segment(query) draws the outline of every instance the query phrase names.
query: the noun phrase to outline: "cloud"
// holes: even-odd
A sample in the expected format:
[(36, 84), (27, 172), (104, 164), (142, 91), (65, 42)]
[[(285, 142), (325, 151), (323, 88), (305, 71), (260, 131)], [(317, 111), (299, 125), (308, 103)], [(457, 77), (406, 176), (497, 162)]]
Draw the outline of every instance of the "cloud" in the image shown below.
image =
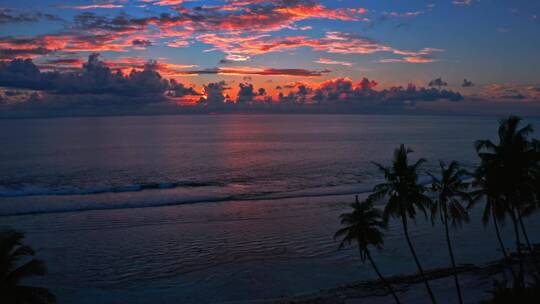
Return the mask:
[(240, 105), (245, 104), (250, 104), (258, 102), (271, 102), (273, 97), (267, 96), (266, 89), (262, 88), (255, 90), (253, 84), (249, 83), (239, 83), (239, 90), (237, 94), (236, 103)]
[(139, 49), (145, 49), (153, 44), (152, 43), (150, 40), (136, 39), (132, 41), (132, 45), (136, 48)]
[(299, 83), (294, 84), (289, 88), (297, 88), (297, 91), (292, 91), (287, 94), (281, 93), (278, 97), (278, 101), (286, 103), (304, 103), (327, 104), (353, 104), (372, 103), (398, 105), (412, 105), (418, 102), (431, 102), (441, 100), (459, 101), (463, 99), (462, 95), (454, 91), (422, 88), (419, 88), (410, 83), (406, 88), (400, 86), (387, 88), (382, 90), (376, 90), (378, 82), (364, 78), (360, 82), (354, 83), (350, 78), (336, 78), (311, 87), (305, 84)]
[(0, 87), (4, 87), (25, 89), (46, 90), (50, 90), (54, 88), (54, 82), (56, 82), (59, 75), (55, 73), (41, 73), (38, 67), (33, 63), (31, 59), (18, 59), (8, 62), (0, 62)]
[(534, 102), (540, 101), (540, 86), (528, 85), (520, 85), (509, 83), (497, 83), (485, 86), (480, 94), (485, 98), (489, 99), (513, 101)]
[(237, 97), (237, 103), (245, 103), (253, 101), (253, 100), (257, 95), (254, 90), (253, 84), (249, 83), (240, 83), (239, 86), (239, 91)]
[(201, 98), (201, 103), (207, 105), (222, 106), (225, 102), (229, 102), (229, 100), (224, 94), (225, 91), (230, 89), (225, 81), (219, 81), (221, 82), (210, 83), (204, 86), (203, 93), (204, 97)]
[(38, 13), (27, 13), (29, 12), (21, 13), (17, 13), (10, 9), (0, 8), (0, 24), (17, 23), (27, 23), (43, 21), (61, 21), (63, 19), (58, 16), (51, 14), (36, 12)]
[(60, 8), (64, 8), (81, 10), (96, 9), (113, 9), (122, 8), (125, 6), (118, 4), (106, 3), (108, 4), (103, 4), (83, 5), (66, 5), (60, 6)]
[[(88, 94), (92, 95), (101, 94), (117, 95), (130, 97), (153, 96), (161, 96), (165, 94), (176, 97), (180, 97), (186, 94), (195, 93), (192, 89), (187, 88), (174, 81), (163, 78), (158, 71), (161, 65), (155, 61), (147, 61), (140, 70), (133, 69), (127, 74), (123, 74), (120, 69), (112, 70), (107, 63), (99, 59), (99, 54), (95, 53), (91, 55), (78, 72), (43, 72), (29, 59), (18, 59), (8, 62), (0, 62), (0, 86), (24, 89), (40, 90), (62, 95), (83, 94)], [(62, 64), (72, 65), (76, 60), (64, 60)]]
[(132, 32), (144, 30), (146, 25), (150, 24), (150, 20), (144, 18), (138, 19), (129, 17), (126, 13), (122, 13), (113, 18), (99, 15), (93, 12), (85, 12), (75, 16), (73, 22), (75, 29), (81, 30), (96, 31), (119, 32)]
[(449, 84), (445, 81), (441, 79), (443, 78), (437, 78), (433, 80), (431, 80), (428, 84), (428, 86), (433, 87), (441, 87), (446, 86)]
[(154, 5), (161, 6), (174, 6), (179, 5), (186, 2), (190, 2), (189, 1), (183, 0), (141, 0), (141, 1), (146, 3), (150, 3)]
[[(328, 8), (312, 0), (280, 0), (276, 1), (230, 1), (224, 5), (216, 6), (208, 5), (188, 8), (178, 4), (174, 8), (178, 14), (170, 14), (164, 13), (157, 17), (139, 19), (140, 22), (157, 25), (163, 28), (178, 26), (188, 27), (197, 32), (222, 31), (267, 32), (293, 27), (296, 22), (307, 19), (328, 19), (348, 21), (359, 21), (363, 19), (362, 15), (366, 13), (366, 9), (358, 8)], [(170, 5), (172, 3), (166, 3), (153, 1), (154, 4), (159, 3)]]
[(436, 52), (442, 52), (442, 49), (428, 48), (424, 48), (417, 51), (402, 50), (383, 44), (371, 39), (355, 34), (331, 31), (333, 32), (327, 32), (324, 38), (312, 38), (305, 36), (271, 36), (266, 34), (250, 35), (207, 33), (196, 36), (196, 39), (201, 42), (212, 45), (218, 50), (222, 51), (227, 54), (226, 59), (231, 60), (245, 60), (252, 56), (275, 52), (282, 52), (296, 49), (302, 47), (308, 47), (314, 50), (334, 54), (371, 54), (380, 52), (384, 52), (400, 56), (409, 57), (410, 62), (423, 60), (423, 62), (432, 62), (435, 60), (429, 57)]
[(307, 77), (319, 77), (330, 72), (329, 70), (316, 71), (303, 69), (295, 69), (291, 68), (287, 69), (269, 68), (247, 67), (237, 66), (239, 67), (231, 67), (223, 68), (219, 67), (210, 69), (197, 70), (193, 70), (181, 72), (184, 76), (193, 75), (211, 74), (228, 75), (248, 75), (271, 76), (284, 76)]
[(5, 90), (0, 89), (0, 106), (7, 106), (20, 103), (25, 102), (29, 100), (33, 100), (39, 98), (38, 93), (30, 91), (20, 90), (15, 90), (11, 89)]
[(412, 52), (402, 51), (397, 50), (393, 51), (394, 54), (403, 55), (403, 58), (394, 58), (380, 59), (379, 62), (382, 63), (394, 63), (398, 62), (413, 63), (430, 63), (438, 61), (438, 60), (434, 58), (433, 54), (437, 52), (441, 52), (445, 50), (433, 48), (424, 48), (416, 52)]
[[(27, 101), (18, 101), (15, 105), (8, 100), (5, 93), (1, 95), (3, 104), (0, 108), (0, 116), (9, 116), (42, 115), (49, 113), (57, 115), (78, 113), (82, 114), (119, 113), (145, 113), (140, 111), (162, 111), (159, 113), (174, 113), (185, 111), (205, 112), (242, 110), (251, 108), (255, 111), (325, 111), (345, 113), (368, 110), (380, 113), (414, 107), (428, 103), (449, 101), (454, 102), (462, 100), (462, 95), (454, 91), (431, 88), (419, 88), (412, 84), (405, 87), (400, 86), (377, 90), (378, 82), (364, 78), (356, 84), (349, 78), (337, 78), (317, 84), (300, 82), (287, 84), (288, 92), (280, 92), (275, 99), (267, 94), (264, 88), (255, 89), (252, 83), (240, 83), (238, 93), (234, 102), (226, 92), (231, 89), (225, 81), (214, 82), (204, 85), (202, 93), (175, 81), (160, 78), (152, 62), (147, 63), (147, 67), (141, 72), (133, 72), (121, 78), (119, 73), (111, 73), (107, 66), (94, 55), (85, 63), (83, 72), (78, 74), (55, 74), (59, 81), (49, 81), (46, 88), (43, 84), (43, 79), (52, 79), (51, 74), (32, 72), (31, 60), (25, 60), (27, 72), (23, 73), (32, 81), (25, 79), (21, 87), (39, 87), (33, 84), (40, 83), (40, 91), (21, 94)], [(67, 81), (62, 75), (70, 75), (72, 82)], [(173, 105), (191, 105), (190, 109)], [(4, 78), (0, 79), (0, 86), (5, 85)], [(156, 104), (150, 108), (140, 108), (151, 104)], [(1, 77), (4, 67), (0, 71)]]
[(349, 67), (353, 65), (351, 62), (341, 61), (334, 60), (327, 58), (320, 58), (316, 61), (314, 62), (327, 65), (338, 65), (347, 66)]
[(419, 88), (412, 84), (409, 84), (406, 88), (400, 87), (393, 87), (389, 89), (384, 90), (379, 93), (382, 100), (389, 102), (396, 102), (403, 103), (414, 104), (418, 102), (430, 102), (442, 100), (455, 101), (460, 101), (465, 98), (458, 92), (453, 91), (449, 90), (442, 90), (433, 88), (429, 89), (422, 87)]
[(475, 2), (475, 0), (454, 0), (451, 2), (455, 5), (460, 6), (468, 6)]
[(30, 37), (21, 36), (11, 37), (0, 37), (0, 53), (3, 53), (3, 59), (26, 58), (34, 58), (55, 53), (86, 52), (99, 52), (104, 51), (125, 52), (128, 48), (132, 47), (132, 40), (122, 40), (120, 35), (108, 33), (97, 33), (81, 32), (76, 34), (72, 33), (53, 34)]
[(384, 15), (390, 17), (416, 17), (421, 15), (425, 12), (421, 11), (410, 11), (406, 12), (385, 12)]
[(474, 85), (474, 83), (473, 82), (466, 79), (464, 79), (462, 85), (460, 86), (465, 87), (473, 87)]
[(431, 63), (436, 61), (438, 61), (434, 59), (426, 56), (409, 56), (401, 58), (385, 59), (380, 59), (379, 62), (382, 63), (395, 63), (399, 62), (408, 63)]
[[(160, 38), (169, 37), (174, 39), (165, 43), (171, 47), (182, 47), (189, 44), (185, 37), (190, 36), (204, 43), (212, 44), (219, 50), (230, 49), (226, 51), (228, 60), (239, 61), (246, 61), (256, 50), (245, 52), (240, 51), (245, 45), (234, 47), (235, 44), (247, 43), (268, 33), (287, 28), (294, 29), (303, 29), (293, 25), (299, 21), (309, 19), (329, 19), (347, 21), (360, 21), (367, 10), (360, 8), (328, 8), (313, 0), (282, 0), (280, 1), (230, 1), (220, 6), (207, 5), (196, 7), (185, 7), (181, 5), (174, 6), (175, 13), (162, 13), (156, 16), (134, 18), (122, 13), (114, 17), (101, 16), (93, 12), (86, 12), (76, 15), (73, 22), (73, 27), (76, 32), (84, 31), (93, 34), (122, 35), (138, 34), (147, 36), (151, 34), (150, 26), (159, 28)], [(181, 4), (180, 1), (148, 1), (148, 3), (163, 5)], [(278, 51), (278, 47), (270, 48), (266, 52)], [(260, 48), (258, 55), (265, 52)]]
[[(31, 41), (23, 49), (42, 47), (41, 52), (26, 52), (26, 58), (35, 58), (53, 53), (72, 52), (102, 52), (106, 51), (125, 52), (131, 49), (144, 49), (154, 42), (173, 47), (185, 47), (195, 40), (213, 47), (206, 51), (221, 51), (226, 54), (225, 61), (246, 61), (255, 56), (268, 53), (290, 51), (303, 47), (332, 54), (370, 54), (378, 52), (385, 52), (400, 56), (402, 61), (407, 62), (425, 63), (436, 61), (430, 56), (434, 49), (427, 48), (416, 51), (401, 50), (356, 34), (328, 31), (324, 37), (294, 36), (272, 36), (271, 33), (285, 29), (296, 30), (305, 30), (306, 26), (297, 26), (298, 22), (310, 19), (326, 19), (344, 21), (366, 21), (367, 10), (361, 7), (335, 8), (327, 7), (314, 0), (240, 1), (233, 0), (217, 5), (183, 6), (184, 1), (160, 1), (148, 0), (143, 3), (169, 7), (167, 12), (156, 15), (133, 17), (123, 12), (115, 16), (98, 15), (94, 12), (83, 12), (75, 15), (73, 21), (63, 33), (25, 37)], [(88, 5), (68, 7), (82, 9), (109, 8), (124, 5), (107, 2)], [(11, 47), (11, 53), (25, 54), (22, 48)], [(4, 55), (4, 59), (16, 58), (16, 55)], [(9, 47), (3, 46), (0, 40), (0, 48), (5, 49)], [(338, 64), (345, 65), (348, 63), (334, 61)], [(322, 59), (319, 63), (330, 64)]]
[(532, 92), (536, 93), (540, 93), (540, 86), (528, 86), (527, 89)]
[(33, 58), (49, 54), (51, 51), (43, 47), (36, 47), (32, 48), (16, 49), (10, 48), (4, 49), (0, 49), (0, 60), (10, 59), (15, 58)]

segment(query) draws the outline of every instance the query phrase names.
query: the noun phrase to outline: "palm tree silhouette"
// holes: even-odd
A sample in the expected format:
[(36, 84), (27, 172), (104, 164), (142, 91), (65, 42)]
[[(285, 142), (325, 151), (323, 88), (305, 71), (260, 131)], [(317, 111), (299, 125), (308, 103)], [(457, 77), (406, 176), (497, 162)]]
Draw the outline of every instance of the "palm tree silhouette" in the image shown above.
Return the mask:
[(538, 209), (540, 206), (540, 140), (534, 139), (533, 140), (533, 148), (536, 152), (536, 156), (539, 161), (535, 167), (534, 166), (533, 175), (533, 181), (535, 200), (534, 208)]
[(410, 250), (412, 254), (420, 274), (424, 282), (432, 303), (436, 303), (435, 298), (418, 258), (410, 238), (408, 228), (408, 218), (415, 219), (418, 210), (426, 214), (426, 210), (431, 206), (431, 200), (424, 194), (425, 189), (418, 181), (418, 171), (420, 167), (426, 160), (420, 159), (415, 163), (410, 165), (408, 161), (408, 154), (414, 151), (406, 148), (403, 144), (394, 151), (393, 165), (389, 167), (385, 167), (380, 164), (374, 163), (384, 174), (386, 182), (379, 184), (374, 187), (374, 192), (367, 199), (374, 202), (386, 199), (386, 205), (384, 209), (383, 216), (384, 221), (388, 222), (389, 218), (392, 217), (401, 219), (404, 233)]
[(386, 227), (385, 223), (382, 219), (382, 212), (373, 207), (373, 202), (369, 201), (364, 201), (360, 203), (356, 195), (356, 202), (351, 205), (353, 211), (350, 213), (345, 213), (340, 216), (342, 225), (346, 225), (335, 233), (335, 238), (343, 238), (338, 248), (342, 248), (346, 245), (350, 245), (353, 241), (357, 242), (361, 260), (363, 263), (367, 259), (371, 264), (373, 268), (381, 280), (389, 290), (397, 303), (400, 303), (399, 299), (391, 286), (381, 273), (375, 263), (370, 253), (369, 245), (381, 250), (383, 243), (383, 232), (380, 230)]
[(523, 257), (521, 248), (520, 227), (529, 250), (533, 250), (522, 218), (530, 213), (530, 209), (534, 207), (534, 174), (535, 168), (538, 164), (538, 155), (533, 142), (528, 137), (533, 131), (532, 125), (526, 125), (520, 129), (521, 118), (512, 115), (506, 119), (501, 120), (498, 132), (499, 143), (496, 144), (489, 140), (480, 140), (476, 142), (475, 146), (481, 161), (479, 172), (484, 174), (488, 183), (493, 185), (493, 197), (505, 205), (506, 212), (510, 215), (513, 225), (517, 250), (520, 262), (519, 283), (524, 285), (524, 274)]
[[(471, 192), (473, 199), (467, 209), (473, 208), (472, 207), (483, 198), (485, 198), (485, 206), (483, 211), (482, 220), (484, 227), (488, 225), (490, 219), (492, 219), (497, 239), (504, 258), (504, 263), (507, 264), (510, 260), (510, 259), (500, 233), (500, 227), (504, 226), (507, 211), (505, 203), (497, 195), (498, 191), (494, 176), (489, 167), (480, 165), (475, 172), (472, 184), (475, 190)], [(514, 279), (518, 279), (510, 264), (509, 269)]]
[(35, 252), (32, 248), (23, 244), (24, 234), (13, 230), (4, 230), (0, 232), (0, 303), (11, 304), (17, 304), (21, 303), (30, 304), (49, 304), (56, 303), (55, 297), (47, 289), (31, 286), (21, 285), (21, 280), (28, 277), (45, 275), (46, 269), (44, 262), (37, 259), (32, 259), (18, 266), (22, 259), (34, 256)]
[(450, 219), (453, 227), (460, 226), (464, 222), (468, 222), (469, 219), (467, 210), (461, 203), (463, 200), (472, 201), (470, 194), (467, 192), (469, 188), (469, 183), (463, 181), (464, 178), (469, 175), (466, 171), (460, 168), (459, 164), (455, 161), (451, 162), (447, 168), (441, 160), (440, 165), (441, 175), (440, 179), (429, 173), (432, 178), (432, 190), (439, 195), (432, 207), (432, 218), (438, 213), (445, 228), (445, 234), (449, 253), (454, 274), (454, 278), (459, 301), (459, 303), (463, 303), (462, 295), (457, 272), (456, 265), (451, 243), (449, 231), (449, 221)]

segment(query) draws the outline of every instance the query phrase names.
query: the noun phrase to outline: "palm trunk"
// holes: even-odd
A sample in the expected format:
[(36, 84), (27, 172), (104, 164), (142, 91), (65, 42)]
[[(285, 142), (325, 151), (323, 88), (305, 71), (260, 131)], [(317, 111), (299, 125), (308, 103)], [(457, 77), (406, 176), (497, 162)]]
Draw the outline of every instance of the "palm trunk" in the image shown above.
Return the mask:
[(534, 250), (529, 240), (527, 232), (525, 226), (523, 222), (521, 211), (517, 207), (518, 218), (520, 226), (529, 251), (530, 251), (532, 254)]
[(533, 248), (529, 240), (528, 235), (525, 228), (520, 212), (518, 210), (518, 218), (524, 238), (526, 242), (528, 248), (531, 253), (533, 252)]
[(401, 216), (402, 218), (402, 222), (405, 236), (410, 250), (412, 254), (419, 271), (422, 278), (423, 278), (424, 282), (432, 303), (436, 304), (436, 302), (435, 298), (428, 281), (421, 266), (413, 246), (408, 233), (408, 229), (407, 224), (406, 215), (402, 214)]
[(459, 282), (458, 275), (456, 267), (455, 260), (451, 244), (449, 232), (448, 222), (448, 218), (446, 206), (445, 205), (443, 209), (444, 215), (444, 220), (446, 239), (453, 270), (454, 278), (457, 292), (459, 301), (460, 304), (463, 304), (463, 300)]
[[(502, 239), (500, 233), (499, 226), (496, 215), (494, 209), (492, 209), (492, 217), (494, 225), (497, 238), (502, 252), (504, 257), (504, 265), (510, 266), (509, 267), (512, 276), (516, 281), (517, 279), (516, 273), (515, 275), (511, 262), (510, 264), (509, 262), (509, 258)], [(506, 277), (504, 269), (503, 271), (503, 275), (506, 281)]]
[(399, 304), (401, 303), (395, 292), (389, 283), (383, 276), (379, 270), (371, 256), (369, 251), (366, 250), (366, 255), (370, 262), (373, 268), (379, 277), (381, 281), (388, 289), (391, 293), (397, 304)]
[(521, 211), (517, 207), (518, 218), (521, 228), (524, 237), (529, 251), (531, 255), (533, 263), (538, 273), (540, 273), (540, 266), (538, 262), (535, 250), (531, 244), (529, 240), (527, 232), (525, 226), (523, 222)]
[(511, 206), (510, 209), (511, 218), (513, 223), (515, 236), (516, 245), (516, 249), (518, 254), (519, 262), (519, 283), (521, 287), (524, 287), (524, 264), (523, 257), (521, 249), (520, 232), (519, 234), (518, 222), (515, 214), (515, 210), (514, 206)]
[(508, 261), (508, 255), (505, 248), (504, 244), (501, 237), (497, 219), (497, 217), (495, 214), (495, 212), (493, 208), (492, 216), (496, 233), (497, 238), (502, 252), (504, 257), (505, 261)]

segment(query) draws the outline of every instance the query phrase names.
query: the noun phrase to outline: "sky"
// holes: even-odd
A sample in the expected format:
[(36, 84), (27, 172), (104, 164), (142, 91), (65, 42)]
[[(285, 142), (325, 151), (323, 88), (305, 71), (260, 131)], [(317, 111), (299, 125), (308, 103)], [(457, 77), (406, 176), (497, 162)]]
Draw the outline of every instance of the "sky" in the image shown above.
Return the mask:
[(36, 103), (54, 105), (55, 109), (73, 107), (110, 105), (110, 96), (121, 97), (122, 103), (115, 98), (115, 106), (156, 103), (180, 106), (231, 104), (297, 104), (373, 103), (397, 106), (454, 109), (483, 109), (480, 100), (505, 111), (540, 108), (540, 37), (540, 2), (532, 0), (444, 0), (436, 1), (414, 0), (349, 0), (327, 1), (305, 0), (210, 0), (88, 0), (70, 1), (48, 0), (0, 0), (0, 111), (27, 108)]

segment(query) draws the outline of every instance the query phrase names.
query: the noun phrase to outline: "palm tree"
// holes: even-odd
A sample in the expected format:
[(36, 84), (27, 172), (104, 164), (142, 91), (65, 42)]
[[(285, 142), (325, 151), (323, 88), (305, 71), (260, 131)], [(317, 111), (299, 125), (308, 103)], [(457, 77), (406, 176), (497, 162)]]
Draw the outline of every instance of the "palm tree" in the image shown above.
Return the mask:
[[(498, 198), (496, 184), (498, 183), (492, 182), (495, 178), (489, 169), (483, 166), (480, 166), (475, 170), (474, 179), (471, 185), (476, 189), (471, 192), (473, 199), (467, 209), (473, 208), (472, 207), (483, 198), (485, 198), (485, 205), (482, 218), (483, 226), (487, 226), (491, 218), (493, 222), (497, 239), (504, 258), (503, 260), (505, 264), (509, 262), (510, 258), (508, 254), (500, 233), (500, 226), (504, 225), (507, 212), (505, 202)], [(517, 278), (510, 264), (510, 270), (514, 279), (518, 279)]]
[(420, 167), (426, 160), (420, 159), (410, 166), (408, 160), (408, 154), (414, 151), (406, 148), (403, 144), (394, 151), (394, 157), (392, 166), (387, 167), (374, 163), (384, 174), (385, 178), (385, 182), (374, 187), (374, 192), (367, 199), (374, 202), (386, 199), (386, 205), (384, 209), (383, 216), (384, 221), (388, 222), (390, 217), (399, 218), (401, 220), (405, 237), (420, 274), (424, 282), (432, 303), (436, 303), (435, 298), (418, 258), (410, 238), (408, 228), (408, 218), (415, 219), (418, 210), (426, 214), (426, 210), (431, 206), (431, 200), (424, 194), (425, 189), (418, 181), (418, 171)]
[(7, 304), (17, 304), (21, 303), (30, 304), (47, 304), (56, 303), (55, 297), (47, 289), (31, 286), (21, 285), (22, 280), (29, 277), (45, 275), (46, 269), (44, 262), (33, 258), (19, 265), (22, 260), (34, 256), (35, 252), (32, 248), (23, 244), (24, 234), (13, 230), (4, 230), (0, 232), (0, 302)]
[(452, 248), (449, 231), (449, 220), (451, 220), (453, 227), (459, 226), (464, 222), (468, 222), (469, 218), (466, 208), (461, 203), (462, 200), (472, 201), (469, 193), (467, 192), (470, 185), (462, 179), (470, 174), (460, 168), (459, 164), (455, 161), (451, 162), (447, 168), (442, 161), (440, 163), (441, 175), (440, 179), (429, 173), (432, 178), (432, 190), (439, 195), (432, 207), (432, 217), (436, 217), (437, 212), (440, 216), (441, 222), (444, 224), (446, 240), (453, 270), (455, 283), (459, 301), (462, 304), (463, 300), (458, 277), (455, 260)]
[(501, 121), (498, 131), (499, 143), (496, 144), (489, 140), (480, 140), (476, 142), (476, 149), (481, 161), (479, 171), (485, 178), (492, 188), (492, 197), (503, 204), (513, 223), (516, 245), (520, 263), (519, 283), (524, 284), (524, 272), (523, 259), (521, 247), (520, 227), (530, 252), (532, 249), (522, 217), (529, 214), (534, 205), (534, 171), (538, 164), (538, 154), (533, 143), (528, 137), (533, 131), (531, 124), (520, 128), (521, 119), (515, 116), (511, 116)]
[(536, 209), (540, 208), (540, 140), (533, 139), (533, 146), (536, 152), (536, 156), (539, 161), (535, 167), (534, 169), (533, 176), (533, 184), (535, 191), (534, 190), (535, 200), (535, 207)]
[(350, 245), (354, 240), (358, 245), (361, 261), (369, 260), (373, 268), (381, 280), (389, 290), (397, 303), (400, 303), (399, 299), (391, 286), (381, 273), (375, 263), (370, 253), (369, 245), (381, 250), (383, 243), (383, 234), (381, 229), (385, 228), (385, 224), (382, 220), (382, 212), (373, 207), (373, 202), (369, 201), (364, 201), (360, 203), (357, 195), (355, 203), (351, 204), (353, 211), (350, 213), (345, 213), (340, 216), (342, 225), (346, 225), (335, 233), (335, 238), (341, 237), (342, 240), (338, 248), (342, 248), (346, 245)]

